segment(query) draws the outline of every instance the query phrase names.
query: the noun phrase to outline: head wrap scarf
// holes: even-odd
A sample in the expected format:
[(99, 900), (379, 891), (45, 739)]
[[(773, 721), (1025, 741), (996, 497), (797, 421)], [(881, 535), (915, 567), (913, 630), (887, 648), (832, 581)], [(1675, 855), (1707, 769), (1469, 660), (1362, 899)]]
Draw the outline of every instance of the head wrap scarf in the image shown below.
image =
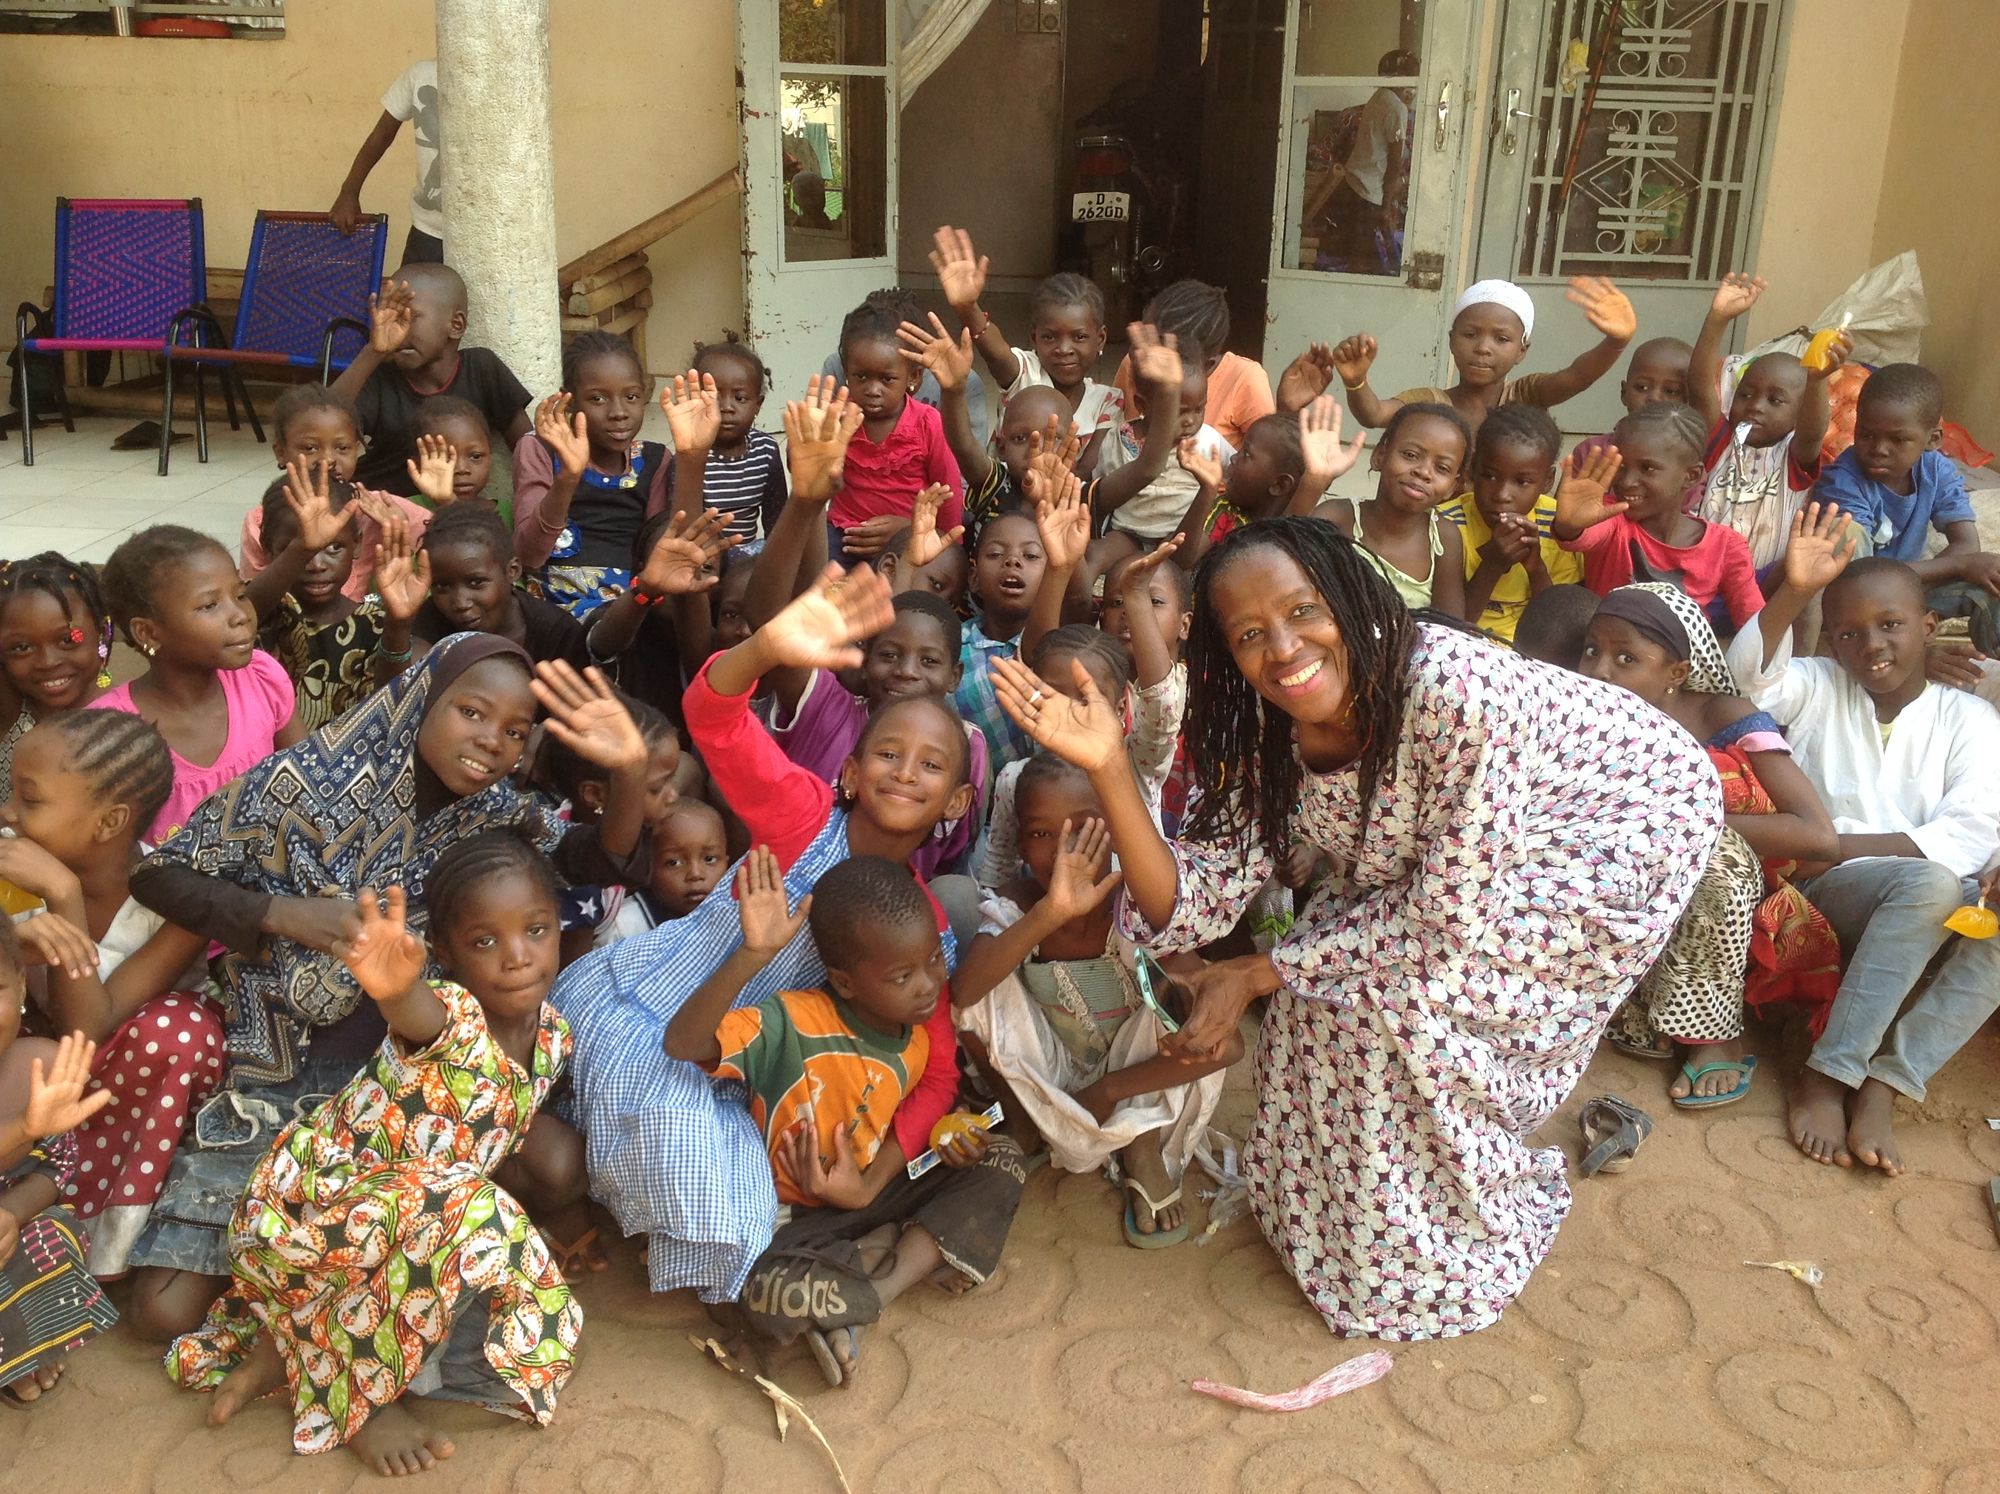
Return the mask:
[[(545, 852), (553, 852), (562, 828), (540, 804), (506, 778), (418, 818), (418, 734), (429, 709), (464, 671), (487, 659), (505, 656), (530, 667), (529, 655), (517, 645), (495, 634), (461, 633), (444, 638), (422, 659), (346, 714), (272, 756), (201, 803), (184, 827), (154, 853), (155, 859), (282, 897), (352, 896), (363, 886), (401, 885), (409, 893), (408, 924), (419, 934), (425, 929), (424, 882), (439, 856), (450, 844), (477, 831), (517, 826)], [(218, 971), (233, 1083), (282, 1083), (293, 1075), (313, 1027), (329, 1025), (357, 1010), (363, 995), (340, 960), (287, 940), (270, 938), (260, 950), (229, 952)]]
[(1654, 638), (1676, 658), (1691, 664), (1685, 687), (1691, 692), (1709, 694), (1740, 694), (1717, 637), (1698, 604), (1677, 588), (1664, 583), (1650, 582), (1617, 587), (1599, 602), (1598, 614), (1621, 618)]
[(1498, 305), (1514, 313), (1522, 324), (1524, 340), (1532, 337), (1535, 323), (1535, 310), (1533, 302), (1527, 292), (1513, 282), (1501, 279), (1488, 279), (1473, 284), (1461, 294), (1453, 308), (1452, 321), (1470, 307), (1488, 304)]

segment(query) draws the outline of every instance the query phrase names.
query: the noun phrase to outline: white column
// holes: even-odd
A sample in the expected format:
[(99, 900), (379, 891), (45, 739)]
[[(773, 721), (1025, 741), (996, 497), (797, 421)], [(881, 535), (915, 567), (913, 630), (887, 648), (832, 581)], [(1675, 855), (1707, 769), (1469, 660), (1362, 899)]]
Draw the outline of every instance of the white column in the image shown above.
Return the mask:
[(494, 349), (536, 397), (554, 392), (560, 384), (560, 337), (551, 128), (548, 0), (436, 0), (443, 210), (447, 258), (467, 284), (469, 300), (467, 343)]

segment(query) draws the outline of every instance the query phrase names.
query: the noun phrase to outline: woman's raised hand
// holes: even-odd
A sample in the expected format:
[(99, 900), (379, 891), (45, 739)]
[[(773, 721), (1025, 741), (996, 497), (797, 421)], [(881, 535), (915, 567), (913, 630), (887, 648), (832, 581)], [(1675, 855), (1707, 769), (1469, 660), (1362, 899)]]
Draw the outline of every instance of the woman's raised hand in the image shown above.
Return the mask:
[(1853, 558), (1858, 545), (1859, 529), (1836, 504), (1807, 503), (1793, 519), (1791, 537), (1783, 558), (1785, 583), (1806, 594), (1822, 590), (1841, 574)]
[(904, 321), (898, 328), (899, 352), (905, 360), (930, 372), (936, 379), (941, 389), (957, 389), (965, 386), (973, 364), (972, 336), (969, 328), (962, 329), (957, 340), (953, 340), (936, 313), (928, 315), (929, 331), (915, 322)]
[(27, 1103), (23, 1115), (23, 1126), (36, 1138), (49, 1138), (71, 1131), (113, 1102), (114, 1094), (107, 1088), (85, 1098), (97, 1047), (79, 1031), (60, 1038), (56, 1054), (45, 1070), (42, 1058), (31, 1060)]
[(1110, 866), (1112, 844), (1109, 830), (1104, 820), (1091, 816), (1073, 829), (1071, 821), (1064, 820), (1059, 837), (1058, 850), (1044, 898), (1052, 914), (1066, 922), (1092, 911), (1106, 899), (1122, 879), (1122, 872)]
[(818, 579), (759, 630), (772, 666), (834, 670), (861, 665), (864, 655), (858, 644), (887, 628), (894, 620), (891, 587), (875, 568), (861, 564), (845, 572), (836, 564), (830, 564)]
[(788, 894), (777, 859), (767, 846), (754, 847), (736, 873), (734, 888), (744, 948), (755, 955), (772, 956), (789, 944), (806, 922), (812, 900), (810, 893), (801, 898), (795, 909), (790, 908)]
[(580, 674), (566, 661), (558, 659), (538, 662), (530, 688), (546, 713), (545, 731), (584, 760), (612, 772), (644, 766), (649, 757), (643, 735), (616, 692), (596, 666)]
[(555, 453), (563, 474), (578, 475), (589, 465), (589, 446), (585, 418), (581, 412), (571, 413), (571, 394), (559, 392), (544, 399), (538, 407), (534, 424), (535, 433)]
[(999, 658), (990, 665), (997, 696), (1007, 715), (1038, 744), (1089, 773), (1107, 766), (1124, 748), (1124, 731), (1116, 708), (1102, 696), (1081, 660), (1071, 660), (1074, 677), (1084, 697), (1078, 700), (1049, 689), (1034, 671), (1016, 659)]
[(783, 414), (792, 496), (819, 503), (828, 500), (841, 486), (847, 449), (863, 418), (860, 408), (849, 401), (847, 388), (831, 376), (817, 374), (810, 377), (805, 399), (787, 402)]
[(295, 458), (286, 464), (283, 495), (297, 522), (299, 543), (309, 557), (345, 533), (361, 509), (352, 501), (336, 512), (332, 506), (330, 465), (322, 461), (308, 465), (303, 459)]
[(361, 887), (355, 906), (359, 930), (335, 948), (335, 953), (370, 998), (380, 1003), (400, 999), (422, 976), (429, 959), (426, 944), (407, 927), (407, 896), (401, 885), (390, 885), (379, 897), (373, 887)]
[(1321, 394), (1300, 411), (1300, 438), (1305, 480), (1326, 486), (1350, 470), (1360, 459), (1366, 441), (1366, 430), (1358, 431), (1353, 440), (1344, 446), (1341, 441), (1343, 414), (1339, 402)]
[(698, 513), (683, 512), (674, 515), (649, 554), (643, 568), (634, 579), (633, 588), (654, 597), (687, 594), (709, 589), (719, 583), (719, 573), (704, 573), (704, 567), (717, 560), (737, 542), (727, 534), (728, 518), (718, 510), (708, 509)]
[(690, 369), (685, 375), (676, 375), (660, 392), (660, 406), (668, 421), (675, 453), (704, 452), (712, 448), (719, 434), (720, 418), (716, 383), (712, 374)]
[(914, 499), (910, 524), (910, 532), (905, 551), (905, 558), (912, 568), (919, 569), (932, 563), (963, 538), (965, 527), (961, 524), (941, 536), (937, 528), (937, 518), (941, 507), (951, 496), (948, 488), (941, 484), (934, 483), (921, 490)]

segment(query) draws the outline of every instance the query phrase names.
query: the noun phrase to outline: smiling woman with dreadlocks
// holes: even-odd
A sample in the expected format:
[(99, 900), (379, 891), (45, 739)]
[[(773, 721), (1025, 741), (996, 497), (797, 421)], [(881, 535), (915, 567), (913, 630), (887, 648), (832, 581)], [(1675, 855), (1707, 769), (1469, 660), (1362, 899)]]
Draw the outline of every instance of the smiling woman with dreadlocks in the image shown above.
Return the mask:
[(1088, 684), (1079, 703), (1052, 692), (1018, 663), (996, 669), (1003, 704), (1039, 743), (1091, 772), (1125, 875), (1122, 929), (1158, 950), (1188, 950), (1225, 936), (1295, 842), (1319, 847), (1332, 867), (1272, 951), (1211, 967), (1194, 981), (1195, 1010), (1175, 1042), (1188, 1058), (1217, 1049), (1255, 995), (1271, 995), (1257, 1056), (1258, 1105), (1245, 1172), (1262, 1229), (1334, 1333), (1401, 1340), (1457, 1335), (1495, 1322), (1547, 1251), (1569, 1204), (1562, 1152), (1524, 1144), (1574, 1086), (1612, 1013), (1655, 959), (1689, 899), (1723, 823), (1719, 783), (1703, 752), (1664, 718), (1614, 691), (1413, 617), (1343, 535), (1321, 520), (1285, 518), (1245, 526), (1209, 555), (1197, 571), (1187, 719), (1197, 802), (1180, 841), (1162, 839), (1133, 780), (1116, 713)]

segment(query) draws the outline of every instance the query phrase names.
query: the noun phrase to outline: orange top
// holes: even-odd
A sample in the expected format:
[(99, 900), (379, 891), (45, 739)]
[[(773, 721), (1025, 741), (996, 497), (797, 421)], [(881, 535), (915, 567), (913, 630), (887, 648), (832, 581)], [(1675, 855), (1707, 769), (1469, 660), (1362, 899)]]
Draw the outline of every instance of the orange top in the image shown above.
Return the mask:
[[(1250, 425), (1263, 416), (1276, 412), (1273, 390), (1262, 364), (1233, 353), (1225, 353), (1208, 381), (1204, 420), (1240, 451)], [(1129, 357), (1120, 363), (1113, 382), (1124, 395), (1128, 409), (1132, 407), (1133, 385)]]

